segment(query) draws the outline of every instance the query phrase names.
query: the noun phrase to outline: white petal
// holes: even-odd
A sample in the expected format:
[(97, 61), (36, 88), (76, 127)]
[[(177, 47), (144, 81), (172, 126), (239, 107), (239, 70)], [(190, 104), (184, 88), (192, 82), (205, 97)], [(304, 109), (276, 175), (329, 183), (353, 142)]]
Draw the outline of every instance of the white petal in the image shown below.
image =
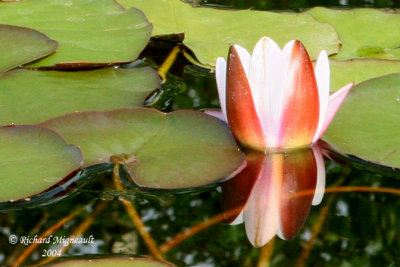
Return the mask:
[(215, 72), (218, 91), (221, 109), (224, 115), (225, 121), (227, 121), (226, 104), (226, 79), (227, 63), (225, 59), (220, 57), (217, 60), (216, 64), (216, 68)]
[(281, 192), (283, 169), (283, 154), (273, 154), (266, 156), (262, 168), (252, 189), (250, 197), (248, 199), (244, 208), (244, 215), (246, 235), (253, 246), (260, 247), (266, 244), (274, 237), (278, 230), (279, 224), (279, 209), (281, 196)]
[(265, 135), (269, 146), (275, 146), (278, 138), (277, 133), (279, 122), (281, 108), (283, 99), (282, 94), (281, 85), (284, 78), (282, 75), (282, 52), (278, 45), (271, 39), (267, 37), (263, 37), (260, 41), (258, 41), (253, 51), (250, 64), (249, 83), (253, 94), (256, 111), (260, 118)]
[(244, 70), (246, 74), (247, 79), (249, 80), (249, 73), (251, 56), (248, 51), (244, 48), (238, 45), (234, 45), (234, 47), (236, 50), (238, 54)]
[(222, 111), (213, 109), (207, 109), (202, 111), (204, 112), (204, 113), (219, 119), (220, 120), (226, 123), (229, 123), (226, 120), (226, 118)]
[[(287, 43), (284, 47), (282, 51), (282, 71), (281, 75), (282, 75), (284, 81), (285, 81), (283, 85), (282, 84), (282, 89), (283, 99), (287, 99), (284, 97), (286, 97), (290, 96), (294, 88), (294, 87), (287, 83), (291, 83), (293, 79), (294, 74), (289, 72), (289, 67), (291, 63), (292, 59), (293, 49), (295, 43), (295, 39)], [(282, 103), (283, 106), (286, 103)]]
[(314, 196), (312, 201), (312, 205), (315, 205), (313, 206), (319, 205), (322, 201), (325, 191), (325, 182), (326, 178), (325, 165), (324, 159), (320, 149), (319, 148), (314, 146), (313, 148), (312, 146), (313, 153), (316, 161), (317, 167), (317, 182), (315, 191)]
[(244, 221), (243, 209), (239, 214), (230, 224), (231, 225), (238, 225), (243, 223)]
[(315, 73), (319, 96), (319, 106), (320, 110), (319, 115), (319, 121), (317, 130), (314, 136), (313, 142), (317, 141), (319, 136), (321, 136), (321, 133), (324, 127), (324, 124), (328, 107), (329, 96), (330, 86), (330, 69), (328, 56), (326, 51), (322, 51), (319, 55), (316, 64), (315, 69)]

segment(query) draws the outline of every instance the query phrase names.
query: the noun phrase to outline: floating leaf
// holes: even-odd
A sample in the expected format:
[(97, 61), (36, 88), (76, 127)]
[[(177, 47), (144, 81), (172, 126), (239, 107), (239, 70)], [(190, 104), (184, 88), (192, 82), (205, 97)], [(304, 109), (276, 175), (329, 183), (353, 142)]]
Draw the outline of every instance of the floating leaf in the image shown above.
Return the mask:
[(339, 40), (337, 34), (330, 24), (320, 23), (307, 14), (295, 14), (245, 10), (241, 11), (223, 10), (208, 8), (194, 8), (178, 0), (118, 0), (124, 7), (136, 7), (145, 12), (154, 27), (153, 35), (167, 35), (181, 33), (185, 34), (184, 44), (193, 51), (202, 64), (214, 65), (217, 57), (226, 57), (230, 44), (238, 44), (252, 51), (255, 44), (262, 36), (269, 36), (282, 45), (293, 39), (299, 39), (304, 43), (313, 58), (316, 58), (321, 49), (325, 49), (330, 54), (338, 52)]
[(225, 177), (234, 171), (244, 161), (244, 155), (239, 151), (228, 127), (220, 120), (197, 111), (185, 110), (165, 114), (153, 109), (141, 108), (128, 108), (124, 109), (106, 112), (85, 112), (69, 114), (43, 123), (42, 126), (48, 127), (58, 132), (70, 142), (79, 146), (83, 152), (86, 166), (102, 163), (109, 162), (111, 157), (131, 162), (125, 165), (133, 180), (141, 186), (157, 188), (183, 188), (204, 185)]
[(173, 265), (146, 258), (105, 258), (101, 259), (89, 259), (71, 260), (54, 264), (50, 266), (65, 267), (84, 267), (88, 266), (105, 267), (116, 267), (114, 266), (123, 267), (160, 267), (171, 266)]
[(400, 17), (398, 14), (374, 9), (368, 9), (336, 10), (319, 7), (315, 7), (306, 13), (313, 15), (317, 20), (333, 25), (336, 29), (342, 42), (342, 46), (338, 55), (334, 56), (335, 59), (346, 59), (362, 57), (394, 59), (400, 59)]
[(48, 38), (47, 36), (37, 31), (32, 29), (0, 24), (0, 73), (38, 59), (39, 59), (55, 52), (58, 46), (57, 42)]
[(392, 167), (400, 168), (400, 128), (398, 127), (400, 119), (400, 74), (393, 74), (366, 81), (353, 88), (328, 129), (323, 138), (326, 141), (336, 150), (343, 153), (350, 154), (371, 162)]
[(112, 0), (74, 0), (62, 1), (44, 0), (40, 1), (32, 0), (25, 0), (20, 2), (8, 3), (0, 3), (0, 23), (29, 27), (40, 31), (59, 42), (60, 46), (56, 53), (32, 65), (36, 67), (45, 66), (53, 66), (59, 64), (88, 63), (100, 64), (118, 62), (126, 62), (135, 60), (147, 43), (150, 37), (152, 27), (145, 17), (142, 12), (134, 9), (126, 10)]
[(400, 73), (400, 60), (392, 60), (370, 59), (352, 59), (343, 61), (335, 60), (330, 60), (331, 72), (331, 87), (334, 92), (339, 89), (345, 85), (351, 82), (359, 83), (370, 79), (389, 74), (394, 73)]
[(31, 124), (38, 123), (56, 116), (70, 112), (88, 110), (103, 110), (114, 109), (127, 106), (138, 106), (142, 104), (146, 96), (159, 85), (159, 79), (155, 71), (149, 68), (125, 69), (117, 69), (110, 68), (90, 71), (68, 72), (51, 71), (17, 70), (6, 73), (0, 77), (0, 124)]
[(79, 168), (82, 163), (82, 156), (80, 151), (77, 147), (69, 145), (58, 135), (54, 132), (40, 127), (30, 126), (14, 126), (10, 127), (0, 127), (0, 171), (1, 175), (0, 182), (0, 202), (25, 198), (39, 193), (58, 183), (64, 178)]

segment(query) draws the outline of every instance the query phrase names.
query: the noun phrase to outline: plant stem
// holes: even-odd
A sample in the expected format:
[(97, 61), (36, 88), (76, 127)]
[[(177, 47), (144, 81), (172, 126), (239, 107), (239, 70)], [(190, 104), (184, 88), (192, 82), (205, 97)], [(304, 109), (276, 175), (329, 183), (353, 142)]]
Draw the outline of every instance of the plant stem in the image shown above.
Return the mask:
[[(144, 224), (141, 219), (132, 203), (120, 195), (119, 199), (122, 203), (132, 221), (138, 230), (139, 233), (143, 239), (153, 256), (158, 259), (162, 261), (166, 262), (162, 255), (158, 249), (155, 242), (147, 230)], [(113, 168), (113, 177), (115, 188), (118, 190), (123, 190), (123, 188), (119, 174), (120, 163), (116, 163)]]
[(176, 45), (171, 51), (170, 53), (160, 67), (159, 66), (158, 73), (164, 82), (166, 78), (166, 73), (167, 73), (174, 63), (178, 55), (181, 51), (181, 49), (180, 45)]
[(275, 243), (276, 237), (274, 237), (264, 246), (261, 249), (257, 265), (257, 267), (269, 267), (270, 265), (270, 261), (273, 254), (274, 245)]

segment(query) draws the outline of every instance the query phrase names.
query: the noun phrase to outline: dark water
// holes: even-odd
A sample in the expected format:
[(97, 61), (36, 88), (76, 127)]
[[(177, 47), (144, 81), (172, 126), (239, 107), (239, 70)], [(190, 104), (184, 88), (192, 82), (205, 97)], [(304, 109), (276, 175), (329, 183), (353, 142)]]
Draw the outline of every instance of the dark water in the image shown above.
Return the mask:
[[(268, 261), (271, 266), (400, 266), (400, 197), (394, 192), (378, 192), (380, 188), (400, 188), (399, 172), (370, 165), (350, 158), (338, 157), (330, 154), (331, 159), (325, 158), (326, 182), (327, 191), (319, 205), (310, 206), (307, 218), (298, 235), (289, 241), (276, 238), (270, 245), (272, 255), (268, 258), (268, 247), (256, 248), (250, 242), (244, 226), (250, 219), (241, 224), (229, 225), (222, 215), (231, 203), (249, 196), (239, 191), (226, 195), (227, 184), (220, 183), (187, 190), (148, 190), (136, 187), (125, 177), (126, 191), (115, 190), (110, 170), (72, 194), (58, 200), (54, 203), (39, 207), (25, 206), (12, 211), (3, 206), (0, 216), (0, 265), (11, 265), (28, 246), (21, 244), (10, 244), (9, 236), (13, 234), (18, 237), (39, 235), (76, 210), (88, 204), (87, 208), (61, 227), (53, 236), (68, 237), (77, 229), (80, 224), (98, 210), (98, 214), (82, 236), (88, 237), (93, 236), (94, 242), (86, 245), (76, 244), (63, 253), (63, 257), (103, 255), (123, 255), (136, 256), (149, 255), (149, 250), (121, 203), (121, 198), (131, 201), (156, 244), (160, 246), (169, 240), (174, 240), (184, 231), (200, 231), (192, 236), (184, 238), (164, 254), (167, 260), (179, 266), (264, 266)], [(218, 108), (219, 104), (213, 74), (206, 70), (188, 64), (180, 57), (170, 72), (176, 76), (175, 87), (168, 88), (173, 99), (157, 107), (165, 110), (188, 108)], [(198, 4), (225, 7), (283, 10), (290, 9), (296, 11), (316, 5), (348, 7), (358, 6), (399, 7), (400, 1), (218, 1), (199, 1)], [(161, 63), (171, 47), (167, 44), (154, 43), (142, 56), (150, 56), (155, 63)], [(42, 255), (50, 249), (58, 249), (57, 245), (45, 244), (36, 249), (25, 261), (25, 265), (37, 263), (48, 257)], [(308, 209), (300, 205), (291, 210), (297, 217), (296, 211)], [(310, 178), (315, 170), (310, 166)], [(211, 225), (203, 228), (205, 221)], [(213, 224), (211, 220), (222, 221)], [(334, 192), (339, 189), (347, 192)], [(100, 211), (99, 206), (106, 204)]]
[(346, 8), (365, 7), (388, 8), (400, 8), (400, 0), (325, 0), (286, 0), (282, 1), (270, 0), (187, 0), (185, 1), (197, 6), (207, 6), (231, 9), (249, 9), (264, 10), (287, 11), (298, 11), (317, 6), (321, 6), (335, 8)]
[[(54, 235), (68, 237), (82, 221), (93, 213), (93, 209), (101, 203), (108, 203), (84, 235), (88, 237), (92, 235), (95, 243), (85, 245), (73, 245), (63, 256), (118, 254), (129, 255), (148, 255), (148, 250), (118, 198), (123, 197), (130, 200), (140, 215), (142, 220), (157, 244), (161, 244), (175, 237), (183, 231), (220, 215), (227, 202), (241, 198), (241, 194), (233, 195), (229, 199), (223, 194), (227, 184), (217, 184), (190, 190), (161, 191), (139, 189), (132, 186), (124, 191), (117, 191), (113, 188), (111, 173), (100, 177), (90, 185), (84, 186), (79, 192), (56, 203), (39, 208), (23, 209), (1, 213), (0, 261), (4, 263), (5, 259), (18, 255), (27, 247), (23, 245), (10, 245), (7, 235), (14, 234), (19, 237), (40, 234), (76, 209), (92, 201), (97, 201), (61, 228)], [(341, 266), (397, 266), (399, 261), (400, 215), (400, 198), (396, 194), (360, 192), (326, 193), (320, 205), (312, 206), (304, 226), (297, 237), (289, 241), (285, 241), (279, 238), (275, 240), (270, 266), (303, 266)], [(196, 235), (189, 237), (165, 254), (167, 259), (180, 266), (257, 266), (262, 250), (251, 245), (246, 234), (243, 224), (233, 226), (225, 223), (218, 223), (203, 229)], [(341, 159), (342, 163), (326, 160), (326, 188), (343, 187), (351, 187), (400, 188), (399, 174), (376, 169)], [(45, 245), (35, 251), (27, 262), (36, 263), (43, 259), (42, 255), (46, 249), (58, 247)], [(313, 244), (308, 243), (313, 235), (316, 235)], [(318, 224), (321, 229), (315, 230)]]

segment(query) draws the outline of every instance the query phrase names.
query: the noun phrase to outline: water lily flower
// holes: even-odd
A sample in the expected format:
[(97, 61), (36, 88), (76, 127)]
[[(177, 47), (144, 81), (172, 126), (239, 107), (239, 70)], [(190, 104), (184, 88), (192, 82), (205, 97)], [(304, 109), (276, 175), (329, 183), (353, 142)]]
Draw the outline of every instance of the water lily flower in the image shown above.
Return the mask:
[(307, 146), (317, 141), (322, 135), (330, 123), (341, 104), (354, 84), (350, 83), (329, 96), (330, 84), (330, 73), (328, 57), (325, 51), (321, 52), (316, 63), (315, 70), (305, 48), (300, 41), (294, 40), (286, 44), (282, 50), (273, 40), (264, 36), (256, 45), (252, 55), (239, 45), (233, 45), (230, 49), (227, 62), (222, 58), (218, 58), (216, 64), (216, 77), (222, 112), (236, 138), (242, 145), (259, 150), (280, 149), (294, 148)]
[(264, 153), (252, 151), (246, 155), (247, 165), (239, 174), (221, 185), (223, 210), (230, 215), (226, 218), (228, 223), (236, 225), (244, 222), (247, 237), (254, 247), (264, 246), (276, 235), (286, 240), (296, 237), (307, 219), (311, 206), (321, 204), (325, 189), (325, 166), (321, 150), (316, 145), (310, 149), (292, 151), (288, 153)]

